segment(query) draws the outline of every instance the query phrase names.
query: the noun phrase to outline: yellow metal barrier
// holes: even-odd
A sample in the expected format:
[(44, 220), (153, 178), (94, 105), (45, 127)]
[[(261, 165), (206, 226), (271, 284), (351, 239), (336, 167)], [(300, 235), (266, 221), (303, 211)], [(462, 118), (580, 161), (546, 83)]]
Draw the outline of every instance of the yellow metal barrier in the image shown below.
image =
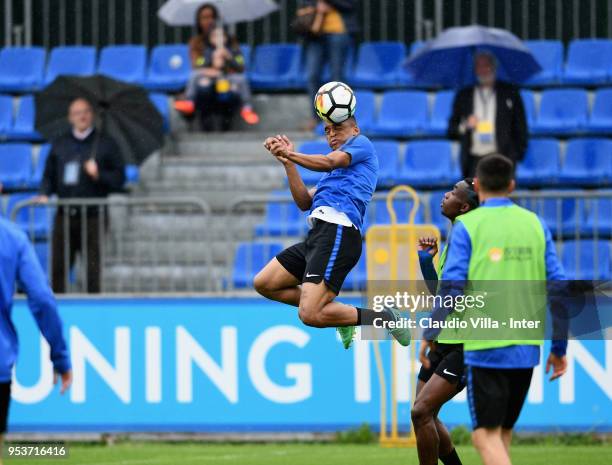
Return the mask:
[[(398, 289), (398, 283), (402, 282), (402, 290), (416, 292), (415, 283), (422, 278), (418, 261), (417, 242), (419, 237), (436, 237), (440, 242), (440, 231), (436, 226), (427, 224), (421, 225), (414, 225), (415, 216), (420, 206), (420, 200), (416, 191), (408, 186), (401, 185), (394, 188), (388, 194), (386, 204), (391, 220), (391, 225), (378, 225), (370, 227), (366, 235), (367, 257), (368, 295), (371, 301), (373, 295), (389, 294)], [(380, 444), (386, 447), (413, 447), (416, 443), (411, 427), (408, 434), (399, 434), (397, 379), (396, 369), (397, 363), (396, 342), (392, 341), (390, 347), (390, 382), (388, 387), (381, 352), (380, 341), (374, 339), (373, 346), (379, 381), (381, 409), (380, 414)], [(407, 193), (412, 202), (407, 224), (399, 224), (394, 207), (394, 200), (399, 193)], [(410, 405), (412, 405), (416, 393), (417, 371), (417, 357), (415, 344), (416, 330), (413, 330), (413, 342), (409, 350), (410, 382)], [(387, 409), (389, 408), (387, 396), (390, 389), (390, 429), (388, 423)], [(409, 414), (406, 422), (410, 423)]]

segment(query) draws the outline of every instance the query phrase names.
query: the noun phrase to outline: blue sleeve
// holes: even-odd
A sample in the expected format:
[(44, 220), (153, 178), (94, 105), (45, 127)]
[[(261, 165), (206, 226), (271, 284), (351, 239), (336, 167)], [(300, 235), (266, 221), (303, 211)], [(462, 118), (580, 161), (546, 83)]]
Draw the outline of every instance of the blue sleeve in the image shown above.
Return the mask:
[[(458, 220), (453, 226), (450, 234), (449, 247), (441, 278), (442, 280), (438, 295), (443, 296), (442, 301), (446, 295), (456, 296), (462, 293), (467, 280), (470, 260), (472, 250), (471, 239), (464, 225)], [(436, 306), (433, 310), (431, 316), (432, 320), (437, 321), (444, 321), (453, 309)], [(423, 332), (423, 338), (429, 340), (435, 340), (441, 330), (428, 328)]]
[(374, 153), (373, 147), (371, 143), (366, 137), (362, 136), (358, 136), (351, 139), (338, 150), (348, 153), (351, 157), (351, 165), (354, 165), (363, 161), (370, 157), (372, 157)]
[(437, 286), (438, 276), (433, 264), (433, 256), (426, 251), (418, 251), (418, 255), (420, 268), (424, 279), (429, 290), (432, 295), (435, 295), (437, 291)]
[(51, 347), (51, 358), (55, 370), (61, 374), (71, 369), (71, 364), (68, 349), (62, 333), (62, 324), (58, 314), (55, 300), (46, 278), (32, 246), (29, 241), (24, 235), (19, 244), (19, 250), (17, 278), (28, 298), (28, 305), (41, 332)]
[(569, 325), (567, 313), (562, 298), (565, 294), (565, 289), (560, 289), (561, 286), (565, 286), (566, 276), (563, 267), (558, 258), (551, 233), (545, 222), (540, 218), (545, 238), (545, 258), (546, 274), (548, 287), (549, 303), (553, 320), (553, 338), (551, 344), (551, 352), (558, 356), (566, 355), (567, 345), (568, 327)]

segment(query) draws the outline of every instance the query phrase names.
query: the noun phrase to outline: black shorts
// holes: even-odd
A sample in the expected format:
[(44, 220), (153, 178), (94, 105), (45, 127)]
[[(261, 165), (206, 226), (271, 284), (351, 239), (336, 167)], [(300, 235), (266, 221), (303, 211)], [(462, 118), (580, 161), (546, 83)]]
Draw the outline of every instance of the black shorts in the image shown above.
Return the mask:
[(468, 401), (472, 420), (473, 430), (480, 427), (493, 428), (500, 426), (505, 429), (512, 429), (519, 416), (530, 386), (533, 368), (509, 369), (476, 367), (467, 365), (466, 369), (468, 392)]
[(10, 402), (11, 384), (9, 381), (4, 383), (0, 383), (0, 434), (5, 433), (7, 428), (7, 422), (9, 406)]
[(281, 265), (302, 283), (309, 282), (317, 284), (324, 280), (329, 289), (338, 294), (347, 275), (358, 262), (362, 252), (362, 238), (358, 229), (326, 222), (315, 218), (314, 223), (305, 240), (286, 249), (276, 256)]
[(448, 381), (449, 383), (457, 385), (457, 392), (460, 392), (465, 386), (463, 348), (463, 344), (450, 344), (436, 343), (436, 349), (428, 353), (428, 358), (430, 362), (430, 367), (426, 368), (422, 365), (418, 375), (418, 379), (427, 382), (434, 373)]

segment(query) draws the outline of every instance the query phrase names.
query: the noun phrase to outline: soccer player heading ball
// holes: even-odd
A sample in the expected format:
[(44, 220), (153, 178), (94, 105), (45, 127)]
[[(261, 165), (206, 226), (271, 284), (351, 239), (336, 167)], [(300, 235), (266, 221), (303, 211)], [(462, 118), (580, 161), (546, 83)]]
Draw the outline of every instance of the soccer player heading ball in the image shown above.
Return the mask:
[[(382, 312), (358, 308), (334, 301), (348, 273), (358, 262), (362, 249), (362, 226), (367, 207), (376, 188), (379, 167), (376, 153), (370, 140), (362, 135), (354, 117), (355, 99), (349, 87), (341, 83), (327, 83), (317, 95), (315, 106), (325, 121), (325, 134), (331, 150), (329, 154), (309, 155), (296, 152), (292, 141), (284, 135), (266, 138), (264, 147), (284, 166), (293, 200), (301, 210), (310, 212), (308, 221), (311, 228), (305, 240), (286, 249), (270, 261), (255, 277), (254, 286), (259, 293), (267, 298), (298, 307), (300, 320), (307, 325), (317, 327), (338, 327), (344, 346), (349, 347), (355, 333), (354, 325), (372, 325), (375, 318), (395, 322), (400, 316), (395, 309), (387, 309)], [(314, 189), (307, 189), (295, 165), (311, 170), (325, 173)], [(410, 343), (410, 331), (404, 327), (388, 331), (404, 346)]]

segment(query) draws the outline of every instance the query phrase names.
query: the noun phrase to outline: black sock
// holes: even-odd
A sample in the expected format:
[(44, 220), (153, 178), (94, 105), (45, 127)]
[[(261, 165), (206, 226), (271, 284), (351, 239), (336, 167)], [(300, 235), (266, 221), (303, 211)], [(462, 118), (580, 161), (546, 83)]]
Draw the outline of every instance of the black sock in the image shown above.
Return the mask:
[(357, 321), (357, 325), (364, 326), (372, 326), (375, 319), (380, 319), (383, 321), (395, 321), (395, 317), (390, 313), (385, 311), (379, 312), (369, 309), (356, 307), (358, 312)]
[(462, 465), (462, 463), (457, 453), (455, 448), (453, 448), (453, 449), (448, 455), (444, 456), (440, 456), (439, 458), (442, 462), (445, 465)]

